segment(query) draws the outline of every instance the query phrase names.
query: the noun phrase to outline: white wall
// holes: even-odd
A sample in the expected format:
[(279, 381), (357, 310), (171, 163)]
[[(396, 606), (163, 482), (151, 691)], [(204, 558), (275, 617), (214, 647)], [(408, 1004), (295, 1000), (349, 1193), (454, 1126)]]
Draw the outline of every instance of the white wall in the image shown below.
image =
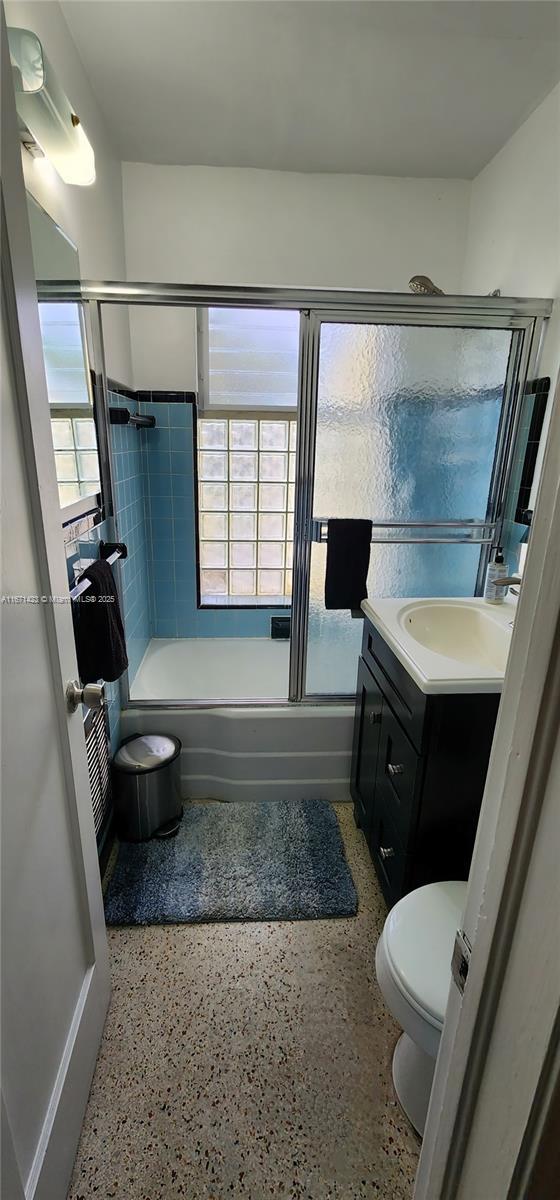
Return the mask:
[[(5, 5), (7, 25), (32, 29), (39, 38), (56, 75), (82, 121), (96, 154), (96, 181), (90, 188), (65, 185), (46, 160), (35, 160), (23, 149), (22, 160), (26, 187), (77, 246), (82, 278), (119, 279), (125, 276), (121, 165), (112, 144), (109, 130), (98, 106), (58, 3), (53, 0), (30, 2), (23, 0), (7, 0)], [(127, 314), (124, 308), (106, 326), (106, 339), (117, 377), (127, 384), (131, 378), (129, 329)]]
[[(458, 291), (462, 273), (470, 184), (461, 180), (428, 180), (357, 176), (304, 174), (228, 168), (170, 167), (123, 163), (123, 190), (127, 276), (128, 280), (194, 283), (351, 287), (404, 292), (413, 273), (428, 273), (447, 291)], [(172, 331), (169, 315), (154, 321), (131, 310), (132, 354), (136, 387), (194, 388), (197, 380), (186, 375), (184, 346), (178, 336), (176, 356), (171, 353)], [(185, 314), (185, 337), (192, 345), (194, 331)], [(166, 339), (165, 353), (160, 353), (161, 336)]]
[[(132, 280), (171, 282), (341, 286), (405, 292), (412, 273), (427, 273), (447, 291), (483, 294), (499, 286), (504, 295), (560, 297), (560, 86), (554, 90), (474, 181), (401, 179), (383, 177), (311, 175), (243, 169), (157, 166), (135, 163), (123, 163), (123, 190), (127, 277)], [(132, 351), (136, 384), (145, 387), (196, 388), (193, 321), (185, 314), (131, 311)], [(541, 371), (556, 378), (560, 364), (560, 307), (557, 303), (543, 351)]]
[[(132, 372), (129, 386), (145, 389), (198, 391), (195, 311), (179, 308), (144, 306), (129, 306), (127, 310), (131, 342)], [(111, 347), (106, 345), (105, 359), (108, 377), (123, 382), (118, 369), (118, 360)], [(113, 305), (102, 305), (102, 320), (104, 333), (114, 319), (119, 306)]]
[(469, 293), (485, 292), (499, 286), (506, 295), (550, 297), (555, 299), (553, 313), (549, 321), (539, 365), (539, 374), (551, 376), (551, 392), (531, 497), (530, 506), (534, 507), (555, 387), (560, 370), (560, 85), (558, 85), (517, 131), (472, 183), (462, 291)]
[(558, 85), (517, 131), (472, 183), (462, 288), (465, 293), (483, 293), (500, 286), (503, 295), (556, 298), (555, 313), (550, 322), (541, 363), (541, 372), (556, 377), (560, 364), (560, 193), (560, 85)]
[[(6, 0), (8, 23), (32, 27), (44, 44), (52, 64), (82, 118), (96, 152), (97, 182), (89, 189), (63, 185), (54, 172), (22, 153), (27, 187), (78, 246), (83, 277), (152, 281), (352, 287), (405, 292), (412, 273), (428, 273), (447, 291), (484, 293), (500, 285), (503, 294), (560, 296), (558, 131), (560, 87), (556, 88), (474, 181), (307, 174), (227, 168), (157, 166), (124, 162), (121, 167), (58, 3)], [(127, 311), (114, 308), (106, 312), (105, 333), (109, 374), (121, 381), (143, 387), (196, 388), (195, 321), (189, 314), (160, 310), (131, 310), (133, 373), (130, 367)], [(558, 306), (543, 353), (542, 371), (555, 376), (560, 364), (560, 312)]]

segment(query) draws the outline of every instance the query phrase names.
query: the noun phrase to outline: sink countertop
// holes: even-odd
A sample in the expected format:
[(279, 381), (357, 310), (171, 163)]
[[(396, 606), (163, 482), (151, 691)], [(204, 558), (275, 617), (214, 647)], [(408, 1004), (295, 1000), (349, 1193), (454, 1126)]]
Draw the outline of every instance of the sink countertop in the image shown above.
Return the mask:
[(503, 605), (491, 605), (481, 597), (430, 597), (382, 598), (363, 601), (361, 607), (365, 615), (378, 631), (389, 647), (423, 693), (428, 694), (463, 693), (500, 693), (503, 685), (504, 670), (473, 657), (471, 661), (443, 654), (422, 644), (404, 628), (401, 619), (405, 612), (430, 606), (473, 607), (496, 625), (499, 639), (503, 642), (505, 632), (510, 639), (517, 605), (516, 599), (506, 595)]

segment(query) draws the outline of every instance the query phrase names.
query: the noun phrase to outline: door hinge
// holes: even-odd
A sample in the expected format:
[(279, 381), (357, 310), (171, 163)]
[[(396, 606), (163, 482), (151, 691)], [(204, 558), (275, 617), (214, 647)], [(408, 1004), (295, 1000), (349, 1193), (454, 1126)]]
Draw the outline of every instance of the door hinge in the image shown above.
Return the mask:
[(461, 994), (464, 993), (466, 981), (468, 974), (472, 948), (468, 938), (463, 930), (457, 930), (455, 937), (451, 967), (453, 980)]

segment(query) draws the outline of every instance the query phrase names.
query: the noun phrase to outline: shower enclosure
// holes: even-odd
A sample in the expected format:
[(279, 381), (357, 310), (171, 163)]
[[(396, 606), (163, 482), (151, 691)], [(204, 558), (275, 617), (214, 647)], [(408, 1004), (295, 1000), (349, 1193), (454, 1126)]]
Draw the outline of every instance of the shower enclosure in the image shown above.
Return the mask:
[(469, 596), (478, 590), (497, 523), (497, 496), (501, 443), (506, 432), (508, 376), (513, 337), (511, 330), (468, 327), (464, 324), (444, 326), (380, 322), (361, 316), (313, 317), (309, 337), (316, 344), (316, 369), (309, 386), (309, 435), (307, 449), (312, 502), (300, 521), (305, 533), (300, 602), (307, 645), (302, 678), (293, 681), (307, 695), (353, 692), (362, 625), (347, 612), (326, 611), (323, 602), (328, 517), (372, 518), (374, 525), (368, 584), (368, 596)]
[[(198, 570), (198, 605), (207, 608), (199, 583), (210, 593), (215, 582), (219, 587), (254, 588), (260, 566), (269, 586), (278, 576), (279, 612), (291, 613), (291, 637), (284, 647), (286, 687), (277, 694), (228, 696), (216, 695), (173, 697), (173, 708), (239, 704), (332, 706), (353, 699), (362, 623), (345, 612), (326, 611), (323, 601), (328, 519), (335, 517), (364, 517), (374, 521), (368, 588), (369, 596), (470, 595), (480, 593), (490, 550), (499, 540), (525, 383), (535, 374), (543, 323), (550, 311), (549, 301), (298, 290), (219, 288), (120, 283), (48, 284), (42, 289), (42, 300), (77, 300), (84, 306), (96, 376), (99, 420), (107, 421), (107, 377), (103, 349), (104, 305), (156, 306), (284, 311), (299, 321), (299, 360), (297, 382), (297, 447), (295, 443), (295, 413), (283, 428), (266, 430), (267, 444), (255, 429), (208, 428), (209, 413), (189, 409), (194, 438), (202, 432), (203, 450), (217, 459), (204, 465), (211, 473), (198, 497), (197, 526), (189, 551)], [(255, 535), (240, 538), (225, 564), (201, 528), (212, 529), (212, 506), (233, 477), (218, 478), (228, 458), (230, 470), (249, 472), (243, 481), (250, 488), (261, 487), (260, 466), (254, 466), (263, 449), (278, 459), (265, 469), (283, 473), (267, 481), (282, 492), (283, 522), (276, 549), (263, 559)], [(115, 537), (122, 533), (110, 455), (103, 465), (107, 508), (116, 523)], [(169, 707), (169, 696), (157, 695), (134, 701), (135, 707)], [(292, 516), (287, 491), (293, 486), (293, 541), (286, 531)], [(247, 438), (247, 445), (219, 442), (225, 437)], [(124, 680), (123, 707), (130, 705), (129, 681)], [(226, 608), (221, 596), (205, 597)], [(232, 467), (234, 449), (244, 457)], [(291, 587), (291, 609), (284, 607)]]

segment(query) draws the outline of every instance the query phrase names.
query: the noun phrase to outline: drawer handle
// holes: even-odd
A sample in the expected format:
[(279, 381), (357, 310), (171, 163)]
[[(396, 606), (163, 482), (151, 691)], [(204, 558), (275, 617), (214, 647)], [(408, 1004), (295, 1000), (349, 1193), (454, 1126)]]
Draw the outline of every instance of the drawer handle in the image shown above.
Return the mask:
[(372, 725), (379, 723), (381, 715), (380, 713), (373, 711), (369, 713), (369, 723)]
[(386, 847), (380, 846), (379, 849), (380, 856), (382, 860), (386, 860), (395, 856), (395, 852), (393, 847)]
[(403, 774), (404, 770), (404, 765), (398, 764), (388, 763), (387, 768), (388, 774), (392, 777)]

